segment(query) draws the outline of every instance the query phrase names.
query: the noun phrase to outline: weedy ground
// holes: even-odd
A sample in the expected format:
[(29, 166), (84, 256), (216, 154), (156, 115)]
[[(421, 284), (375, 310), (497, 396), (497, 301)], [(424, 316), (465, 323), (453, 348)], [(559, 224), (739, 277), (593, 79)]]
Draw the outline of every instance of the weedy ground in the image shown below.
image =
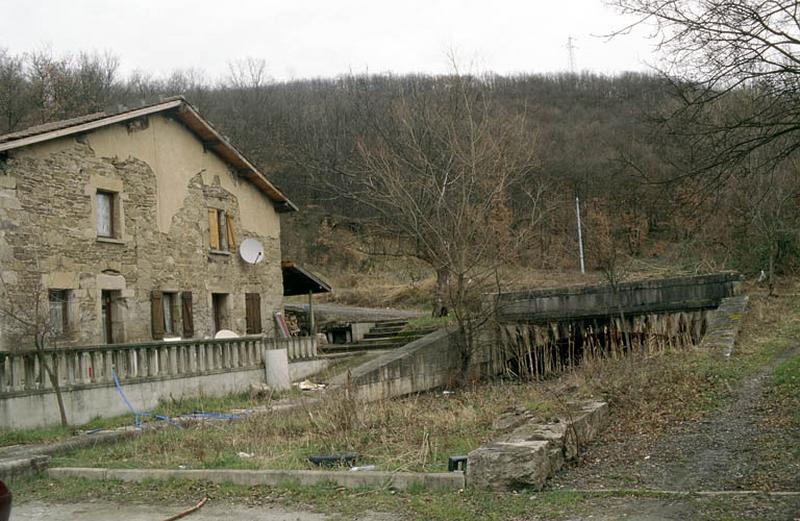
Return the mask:
[[(687, 462), (667, 460), (663, 477), (647, 457), (655, 450), (688, 449), (694, 454), (712, 454), (725, 439), (724, 427), (739, 417), (750, 446), (727, 446), (725, 457), (738, 466), (744, 462), (741, 486), (764, 486), (768, 477), (789, 491), (800, 469), (800, 299), (793, 285), (780, 297), (752, 296), (740, 341), (731, 358), (696, 348), (668, 351), (654, 355), (631, 355), (620, 360), (598, 360), (571, 373), (547, 381), (519, 383), (495, 381), (457, 389), (454, 395), (433, 393), (366, 405), (350, 399), (325, 400), (285, 413), (254, 417), (232, 424), (211, 424), (183, 431), (169, 429), (109, 447), (78, 451), (56, 458), (57, 465), (170, 467), (307, 468), (305, 458), (309, 453), (352, 450), (362, 453), (364, 461), (392, 470), (442, 471), (448, 455), (463, 453), (492, 437), (491, 422), (505, 409), (518, 406), (535, 408), (544, 416), (555, 414), (565, 401), (577, 396), (606, 398), (611, 404), (611, 424), (598, 441), (585, 449), (581, 462), (557, 475), (549, 491), (499, 495), (468, 491), (458, 494), (426, 491), (346, 490), (332, 485), (304, 488), (292, 483), (272, 488), (173, 482), (130, 484), (85, 481), (25, 480), (11, 483), (25, 500), (74, 501), (105, 499), (116, 501), (192, 501), (207, 493), (215, 501), (257, 505), (278, 504), (355, 519), (366, 511), (390, 512), (405, 519), (573, 519), (577, 518), (614, 519), (644, 512), (659, 520), (679, 517), (697, 519), (790, 519), (800, 514), (800, 497), (659, 495), (647, 492), (604, 493), (568, 492), (558, 488), (654, 486), (649, 474), (667, 478)], [(710, 479), (693, 484), (702, 489), (727, 483)], [(253, 458), (239, 459), (238, 451), (255, 454)], [(710, 429), (723, 438), (702, 437)], [(751, 399), (754, 407), (743, 406)]]

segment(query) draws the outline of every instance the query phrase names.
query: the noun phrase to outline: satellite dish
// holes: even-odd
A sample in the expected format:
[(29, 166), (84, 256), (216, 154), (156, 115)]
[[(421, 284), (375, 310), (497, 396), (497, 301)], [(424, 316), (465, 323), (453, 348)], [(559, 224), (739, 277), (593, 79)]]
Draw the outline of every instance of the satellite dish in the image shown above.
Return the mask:
[(254, 239), (246, 239), (241, 244), (239, 248), (239, 254), (244, 261), (250, 264), (256, 264), (264, 260), (264, 249), (262, 244), (258, 241)]
[(238, 334), (233, 331), (225, 329), (222, 329), (215, 334), (214, 338), (217, 339), (225, 339), (238, 338), (239, 336)]

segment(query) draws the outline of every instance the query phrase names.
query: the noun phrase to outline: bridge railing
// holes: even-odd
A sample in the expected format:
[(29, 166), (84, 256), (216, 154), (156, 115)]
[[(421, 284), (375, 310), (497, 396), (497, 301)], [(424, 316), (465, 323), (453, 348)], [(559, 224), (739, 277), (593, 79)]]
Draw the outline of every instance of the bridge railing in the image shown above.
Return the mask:
[[(286, 348), (290, 361), (313, 358), (317, 355), (317, 343), (315, 337), (296, 337), (277, 339), (254, 335), (228, 339), (205, 339), (55, 348), (42, 350), (45, 365), (57, 375), (60, 388), (64, 390), (77, 387), (113, 385), (113, 371), (121, 382), (129, 382), (186, 377), (214, 373), (263, 368), (263, 350)], [(42, 365), (39, 354), (34, 351), (0, 352), (0, 398), (5, 394), (52, 391), (53, 387), (47, 370)]]

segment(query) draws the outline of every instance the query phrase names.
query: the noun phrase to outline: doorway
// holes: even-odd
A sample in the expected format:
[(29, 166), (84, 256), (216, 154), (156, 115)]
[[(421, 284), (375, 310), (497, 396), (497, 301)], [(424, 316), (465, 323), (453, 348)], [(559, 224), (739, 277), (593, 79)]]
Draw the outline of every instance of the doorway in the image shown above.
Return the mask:
[(103, 343), (108, 344), (113, 344), (114, 342), (113, 328), (114, 318), (113, 292), (108, 290), (101, 290), (101, 322)]
[(214, 334), (223, 329), (229, 329), (228, 294), (224, 293), (212, 293), (212, 332)]

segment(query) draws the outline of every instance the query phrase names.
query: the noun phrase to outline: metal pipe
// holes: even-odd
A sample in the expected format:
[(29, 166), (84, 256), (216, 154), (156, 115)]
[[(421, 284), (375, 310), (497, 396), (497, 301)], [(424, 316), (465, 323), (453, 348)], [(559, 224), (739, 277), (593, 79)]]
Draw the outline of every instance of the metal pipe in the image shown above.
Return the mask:
[(576, 194), (576, 205), (577, 227), (577, 232), (579, 249), (580, 265), (580, 270), (583, 275), (585, 272), (584, 253), (582, 236), (580, 206), (579, 198)]

